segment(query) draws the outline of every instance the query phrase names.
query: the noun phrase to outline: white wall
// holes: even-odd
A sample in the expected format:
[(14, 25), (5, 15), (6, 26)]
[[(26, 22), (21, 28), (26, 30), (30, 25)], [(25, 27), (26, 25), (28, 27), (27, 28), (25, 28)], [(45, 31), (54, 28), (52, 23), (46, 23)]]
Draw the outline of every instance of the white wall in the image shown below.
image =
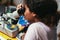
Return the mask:
[(56, 0), (58, 4), (58, 11), (60, 11), (60, 0)]
[(13, 0), (15, 5), (17, 5), (23, 2), (21, 1), (23, 0)]

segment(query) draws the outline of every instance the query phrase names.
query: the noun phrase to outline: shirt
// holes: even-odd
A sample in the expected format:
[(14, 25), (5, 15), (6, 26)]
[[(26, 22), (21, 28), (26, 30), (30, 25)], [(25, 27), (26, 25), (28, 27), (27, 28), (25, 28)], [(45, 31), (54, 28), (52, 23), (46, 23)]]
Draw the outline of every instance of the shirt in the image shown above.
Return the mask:
[(48, 36), (48, 32), (50, 32), (50, 28), (48, 26), (41, 22), (35, 22), (37, 23), (33, 23), (29, 26), (25, 36), (24, 40), (48, 40), (49, 39)]

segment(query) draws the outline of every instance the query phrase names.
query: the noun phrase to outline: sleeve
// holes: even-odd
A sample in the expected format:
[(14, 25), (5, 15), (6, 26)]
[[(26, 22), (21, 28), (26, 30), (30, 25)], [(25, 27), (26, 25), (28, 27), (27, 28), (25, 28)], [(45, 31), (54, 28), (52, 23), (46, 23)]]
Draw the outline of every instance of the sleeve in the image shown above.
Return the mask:
[(31, 25), (30, 25), (28, 29), (24, 38), (24, 40), (48, 40), (47, 36), (47, 32), (45, 30), (40, 24), (36, 23), (35, 23)]
[(60, 32), (60, 30), (59, 32), (60, 28), (60, 19), (57, 26), (57, 36)]
[(27, 31), (25, 36), (24, 40), (36, 40), (36, 33), (35, 35), (36, 31), (35, 33), (35, 28), (32, 26), (30, 26)]

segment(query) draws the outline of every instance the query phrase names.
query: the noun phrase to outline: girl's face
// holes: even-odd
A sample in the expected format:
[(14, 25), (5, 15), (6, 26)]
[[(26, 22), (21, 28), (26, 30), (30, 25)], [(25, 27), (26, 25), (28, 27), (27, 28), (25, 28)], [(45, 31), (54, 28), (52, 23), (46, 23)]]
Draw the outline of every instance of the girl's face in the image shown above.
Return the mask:
[(31, 12), (27, 6), (26, 4), (25, 6), (25, 12), (24, 13), (25, 19), (31, 22), (32, 21), (34, 21), (35, 15), (33, 12)]

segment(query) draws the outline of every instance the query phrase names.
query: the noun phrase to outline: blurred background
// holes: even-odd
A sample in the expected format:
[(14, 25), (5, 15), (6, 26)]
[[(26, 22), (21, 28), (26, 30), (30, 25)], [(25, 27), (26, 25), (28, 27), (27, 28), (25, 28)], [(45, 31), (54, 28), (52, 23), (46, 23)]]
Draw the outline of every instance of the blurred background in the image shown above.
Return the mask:
[[(0, 0), (0, 15), (2, 13), (6, 13), (8, 10), (8, 12), (16, 10), (13, 8), (16, 8), (17, 5), (23, 2), (21, 1), (23, 0)], [(60, 11), (60, 0), (56, 0), (58, 4), (58, 11)], [(12, 10), (11, 11), (11, 9), (12, 9)]]
[[(22, 0), (0, 0), (0, 14), (5, 13), (11, 12), (11, 13), (16, 10), (16, 6), (21, 3), (22, 3)], [(60, 0), (56, 0), (58, 4), (58, 10), (56, 11), (60, 12)], [(59, 12), (59, 14), (60, 14), (60, 13)]]
[[(22, 0), (0, 0), (0, 16), (2, 14), (11, 13), (16, 10), (16, 6), (21, 3), (22, 3)], [(59, 18), (60, 19), (60, 4), (60, 0), (56, 0), (58, 4), (58, 6), (57, 13), (58, 11), (57, 15)], [(59, 20), (58, 19), (58, 23), (57, 26), (58, 24), (57, 28), (57, 32), (60, 33), (59, 31), (60, 29), (60, 20)], [(58, 37), (57, 40), (59, 39)], [(52, 18), (52, 20), (53, 20), (53, 19)], [(54, 28), (54, 30), (55, 30), (55, 29)], [(59, 34), (59, 36), (60, 36), (60, 35)]]

